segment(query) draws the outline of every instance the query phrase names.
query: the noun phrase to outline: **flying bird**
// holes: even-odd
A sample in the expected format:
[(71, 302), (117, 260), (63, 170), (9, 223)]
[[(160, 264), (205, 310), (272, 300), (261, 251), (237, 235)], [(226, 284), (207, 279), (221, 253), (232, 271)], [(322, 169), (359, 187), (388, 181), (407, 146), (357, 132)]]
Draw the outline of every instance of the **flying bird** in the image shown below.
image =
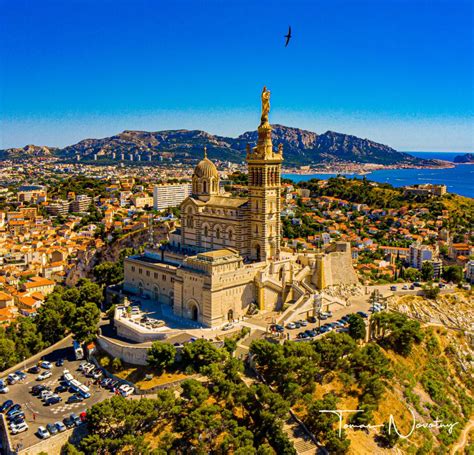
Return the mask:
[(288, 34), (284, 36), (286, 38), (286, 42), (285, 47), (287, 47), (292, 36), (291, 33), (291, 26), (289, 26)]

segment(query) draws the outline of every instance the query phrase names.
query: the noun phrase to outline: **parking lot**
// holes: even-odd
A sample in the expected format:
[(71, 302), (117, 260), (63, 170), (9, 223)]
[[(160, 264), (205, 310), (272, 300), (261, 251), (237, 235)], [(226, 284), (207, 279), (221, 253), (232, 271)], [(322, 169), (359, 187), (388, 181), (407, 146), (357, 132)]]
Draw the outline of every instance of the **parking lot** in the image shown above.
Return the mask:
[[(112, 396), (111, 392), (102, 388), (98, 385), (93, 384), (93, 380), (85, 376), (77, 369), (82, 360), (75, 360), (72, 347), (59, 349), (43, 358), (52, 363), (51, 376), (43, 381), (36, 380), (39, 374), (27, 374), (25, 379), (12, 385), (8, 385), (9, 391), (4, 394), (0, 395), (0, 404), (10, 399), (16, 404), (20, 404), (25, 415), (25, 420), (29, 426), (28, 430), (17, 435), (10, 435), (13, 447), (28, 447), (39, 441), (37, 431), (39, 426), (45, 427), (49, 423), (61, 421), (72, 413), (79, 415), (94, 404)], [(60, 383), (60, 378), (66, 368), (75, 378), (90, 389), (90, 398), (78, 403), (67, 403), (68, 398), (74, 394), (67, 390), (57, 394), (63, 399), (59, 403), (47, 406), (43, 402), (39, 396), (32, 396), (31, 391), (32, 387), (40, 384), (50, 387), (53, 392)], [(27, 362), (21, 371), (25, 371), (35, 365)], [(59, 359), (64, 359), (64, 366), (56, 366), (55, 362)], [(41, 368), (40, 373), (48, 370)]]
[[(285, 329), (284, 334), (291, 339), (298, 339), (298, 334), (309, 330), (317, 329), (320, 325), (322, 326), (328, 323), (334, 322), (347, 315), (361, 311), (370, 314), (370, 304), (367, 302), (360, 302), (355, 305), (352, 305), (348, 307), (339, 306), (335, 306), (332, 310), (332, 316), (327, 318), (327, 319), (315, 322), (314, 323), (308, 322), (306, 326), (303, 326), (299, 328), (292, 329), (288, 329), (285, 324)], [(299, 318), (302, 319), (307, 319), (305, 318)]]

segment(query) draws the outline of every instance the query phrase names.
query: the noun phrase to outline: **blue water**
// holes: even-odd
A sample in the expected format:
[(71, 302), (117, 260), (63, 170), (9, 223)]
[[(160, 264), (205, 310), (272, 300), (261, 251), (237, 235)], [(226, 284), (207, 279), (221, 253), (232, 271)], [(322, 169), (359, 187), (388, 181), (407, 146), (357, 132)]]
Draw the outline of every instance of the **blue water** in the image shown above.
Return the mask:
[[(447, 185), (447, 191), (453, 193), (469, 197), (474, 198), (474, 165), (464, 164), (459, 164), (452, 168), (446, 169), (399, 169), (379, 170), (366, 174), (367, 179), (382, 183), (388, 183), (396, 187), (417, 184), (429, 183), (436, 184), (443, 184)], [(448, 161), (453, 161), (454, 157), (460, 154), (452, 152), (406, 152), (417, 157), (429, 159), (440, 159)], [(282, 177), (291, 179), (296, 182), (308, 180), (313, 178), (322, 179), (326, 179), (336, 176), (336, 174), (313, 174), (309, 175), (289, 174), (283, 174)], [(347, 177), (352, 178), (363, 178), (363, 176), (354, 174), (343, 174)]]

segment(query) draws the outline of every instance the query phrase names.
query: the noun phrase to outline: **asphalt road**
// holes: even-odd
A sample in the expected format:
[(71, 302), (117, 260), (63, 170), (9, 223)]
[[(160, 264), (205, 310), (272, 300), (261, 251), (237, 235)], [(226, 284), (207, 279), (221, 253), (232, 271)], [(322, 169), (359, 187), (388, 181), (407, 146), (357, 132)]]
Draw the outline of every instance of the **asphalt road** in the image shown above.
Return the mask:
[[(0, 396), (1, 403), (9, 399), (22, 405), (22, 409), (25, 413), (25, 419), (29, 427), (27, 431), (11, 437), (13, 447), (21, 444), (25, 449), (39, 441), (36, 431), (40, 425), (45, 426), (49, 423), (53, 423), (66, 417), (73, 413), (78, 415), (94, 404), (112, 396), (111, 392), (101, 388), (97, 385), (89, 385), (91, 397), (83, 402), (67, 404), (66, 402), (71, 393), (67, 392), (59, 394), (62, 398), (62, 402), (49, 406), (45, 406), (39, 397), (34, 396), (29, 392), (33, 386), (39, 384), (50, 386), (52, 390), (59, 385), (59, 381), (64, 369), (68, 369), (73, 376), (83, 384), (87, 385), (87, 381), (92, 381), (76, 369), (83, 360), (75, 360), (70, 339), (63, 345), (43, 358), (53, 363), (52, 376), (44, 381), (37, 381), (37, 374), (27, 374), (27, 378), (13, 385), (9, 385), (9, 392)], [(60, 358), (66, 359), (63, 367), (55, 367), (54, 362)], [(37, 363), (26, 363), (26, 370)]]

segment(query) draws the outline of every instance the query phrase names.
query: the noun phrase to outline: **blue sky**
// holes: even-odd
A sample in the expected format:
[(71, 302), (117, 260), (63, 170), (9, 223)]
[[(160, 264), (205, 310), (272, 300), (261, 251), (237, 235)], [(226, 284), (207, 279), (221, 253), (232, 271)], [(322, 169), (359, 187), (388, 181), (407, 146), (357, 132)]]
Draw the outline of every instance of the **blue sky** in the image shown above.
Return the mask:
[[(473, 151), (474, 145), (473, 0), (403, 0), (251, 1), (71, 0), (0, 0), (0, 148), (30, 144), (62, 146), (90, 137), (103, 137), (128, 129), (158, 130), (180, 128), (203, 129), (211, 133), (235, 136), (256, 127), (259, 121), (260, 91), (264, 84), (272, 91), (271, 122), (323, 132), (329, 129), (372, 139), (402, 150)], [(293, 30), (293, 39), (288, 48), (284, 47), (284, 36), (290, 23)]]

